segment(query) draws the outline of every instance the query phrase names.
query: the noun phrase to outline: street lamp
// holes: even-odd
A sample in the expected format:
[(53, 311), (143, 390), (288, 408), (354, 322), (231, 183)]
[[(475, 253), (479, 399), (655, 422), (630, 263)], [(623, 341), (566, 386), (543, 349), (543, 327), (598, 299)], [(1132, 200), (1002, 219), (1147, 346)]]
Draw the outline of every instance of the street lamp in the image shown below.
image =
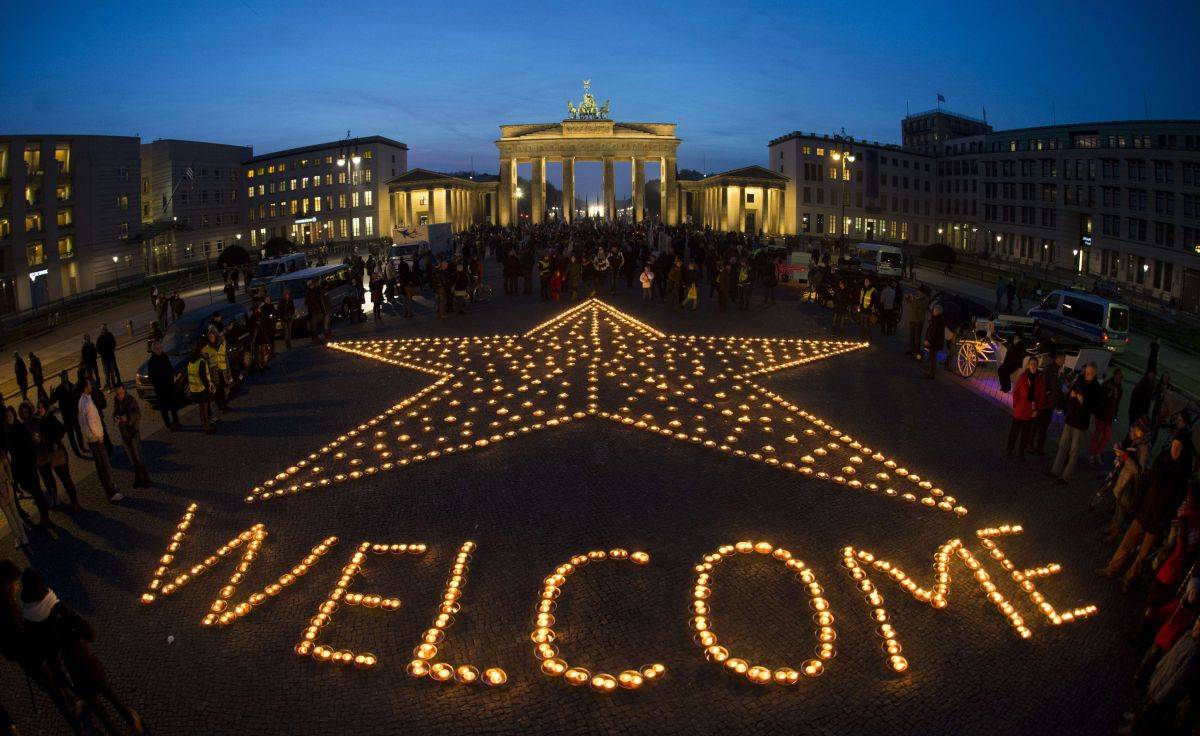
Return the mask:
[(120, 290), (119, 269), (119, 257), (115, 255), (111, 257), (114, 265), (114, 276), (116, 283), (116, 287), (118, 291)]
[(337, 161), (337, 166), (346, 168), (347, 178), (347, 183), (350, 187), (350, 200), (348, 217), (349, 223), (348, 235), (350, 252), (353, 252), (353, 235), (354, 179), (354, 168), (359, 166), (362, 159), (357, 150), (357, 142), (351, 151), (349, 132), (344, 147), (339, 153)]
[(834, 160), (840, 163), (840, 192), (839, 196), (841, 205), (841, 215), (839, 225), (839, 262), (845, 255), (846, 208), (845, 195), (846, 167), (855, 161), (853, 153), (847, 152), (835, 151), (830, 155)]

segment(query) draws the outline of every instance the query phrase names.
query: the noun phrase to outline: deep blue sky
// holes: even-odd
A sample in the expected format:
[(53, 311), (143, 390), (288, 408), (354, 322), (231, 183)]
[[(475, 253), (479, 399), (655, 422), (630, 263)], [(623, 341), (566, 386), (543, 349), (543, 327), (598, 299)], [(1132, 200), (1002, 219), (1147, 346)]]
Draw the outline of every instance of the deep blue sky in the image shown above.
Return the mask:
[(5, 66), (0, 78), (0, 132), (140, 134), (144, 140), (173, 137), (252, 145), (257, 153), (354, 135), (384, 134), (410, 145), (410, 167), (456, 170), (496, 171), (498, 124), (561, 120), (567, 99), (578, 100), (586, 76), (599, 100), (611, 99), (614, 119), (679, 123), (680, 166), (717, 171), (765, 160), (768, 140), (793, 130), (847, 133), (859, 138), (897, 143), (906, 104), (915, 112), (933, 107), (939, 91), (949, 109), (989, 119), (998, 129), (1061, 122), (1142, 118), (1146, 107), (1152, 118), (1200, 118), (1200, 89), (1195, 81), (1195, 35), (1200, 26), (1200, 3), (1171, 0), (1162, 3), (924, 2), (789, 3), (722, 2), (455, 2), (259, 0), (72, 2), (12, 2), (4, 29)]

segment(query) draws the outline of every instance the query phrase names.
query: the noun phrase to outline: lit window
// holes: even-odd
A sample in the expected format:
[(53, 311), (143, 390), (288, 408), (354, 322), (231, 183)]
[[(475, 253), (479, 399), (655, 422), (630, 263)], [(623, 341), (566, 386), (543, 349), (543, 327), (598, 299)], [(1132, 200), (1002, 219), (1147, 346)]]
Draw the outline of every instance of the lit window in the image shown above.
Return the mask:
[(351, 193), (351, 207), (359, 207), (359, 192), (355, 191)]
[(249, 186), (248, 189), (248, 196), (249, 198), (253, 198), (255, 194), (255, 187), (253, 186)]
[(823, 148), (817, 148), (816, 151), (816, 155), (819, 157), (823, 157), (825, 154), (825, 149)]
[(297, 188), (297, 180), (295, 179), (291, 179), (290, 182), (290, 190), (294, 192)]
[(374, 220), (373, 216), (366, 216), (365, 219), (365, 228), (367, 236), (374, 236)]
[(58, 252), (60, 260), (65, 260), (74, 257), (74, 251), (73, 236), (66, 236), (58, 238)]
[(367, 189), (363, 194), (364, 198), (364, 204), (369, 207), (373, 205), (373, 194), (372, 190)]
[(45, 263), (45, 255), (42, 241), (34, 241), (27, 244), (26, 248), (27, 262), (28, 266), (38, 266)]
[(313, 197), (312, 202), (313, 212), (321, 212), (321, 197)]
[(356, 217), (352, 219), (353, 237), (360, 237), (360, 219)]
[(304, 189), (308, 188), (309, 177), (306, 176), (301, 179), (301, 188)]

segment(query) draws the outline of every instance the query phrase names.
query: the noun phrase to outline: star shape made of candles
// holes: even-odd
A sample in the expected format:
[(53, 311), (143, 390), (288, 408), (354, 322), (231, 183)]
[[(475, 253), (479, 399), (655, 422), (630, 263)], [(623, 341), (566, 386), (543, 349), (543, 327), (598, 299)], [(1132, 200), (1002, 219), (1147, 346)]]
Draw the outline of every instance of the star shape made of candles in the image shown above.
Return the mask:
[(246, 502), (259, 502), (346, 483), (465, 452), (482, 450), (526, 435), (593, 418), (774, 467), (858, 492), (891, 498), (962, 516), (968, 510), (932, 483), (754, 380), (758, 377), (863, 348), (867, 343), (839, 340), (668, 335), (599, 300), (591, 298), (520, 335), (365, 340), (330, 343), (332, 349), (433, 375), (434, 382), (343, 434), (251, 490)]

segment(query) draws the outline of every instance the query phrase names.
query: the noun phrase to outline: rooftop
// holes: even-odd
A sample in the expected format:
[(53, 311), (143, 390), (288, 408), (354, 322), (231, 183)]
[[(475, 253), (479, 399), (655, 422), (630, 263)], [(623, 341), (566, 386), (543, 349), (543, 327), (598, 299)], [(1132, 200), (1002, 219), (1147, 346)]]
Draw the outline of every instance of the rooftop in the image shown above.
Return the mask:
[(399, 148), (408, 151), (407, 145), (389, 138), (375, 135), (350, 139), (344, 139), (306, 146), (261, 154), (248, 159), (243, 163), (252, 163), (274, 158), (281, 158), (305, 153), (342, 148), (348, 144), (352, 147), (379, 143)]

